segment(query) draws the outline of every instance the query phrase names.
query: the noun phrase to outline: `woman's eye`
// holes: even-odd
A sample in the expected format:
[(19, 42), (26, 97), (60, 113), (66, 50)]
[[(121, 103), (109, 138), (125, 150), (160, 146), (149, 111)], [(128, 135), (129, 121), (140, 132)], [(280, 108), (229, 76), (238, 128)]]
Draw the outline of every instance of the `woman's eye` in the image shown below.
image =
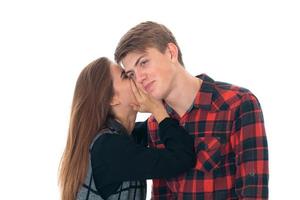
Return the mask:
[(122, 78), (124, 79), (128, 79), (129, 77), (128, 78), (127, 74), (124, 74)]
[(126, 73), (124, 72), (126, 71), (122, 71), (121, 76), (122, 79), (128, 79), (128, 77)]
[(127, 78), (134, 79), (134, 73), (128, 73), (127, 76)]
[(121, 74), (121, 78), (124, 79), (129, 79), (134, 78), (134, 74), (132, 73), (125, 73), (125, 72)]

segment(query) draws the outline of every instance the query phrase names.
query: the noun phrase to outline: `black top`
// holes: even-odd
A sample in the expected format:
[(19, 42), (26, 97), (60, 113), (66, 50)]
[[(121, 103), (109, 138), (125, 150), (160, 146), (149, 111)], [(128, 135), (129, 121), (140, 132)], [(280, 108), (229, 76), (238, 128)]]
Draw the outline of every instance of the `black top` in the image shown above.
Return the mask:
[(132, 135), (127, 134), (125, 128), (119, 123), (114, 120), (109, 129), (113, 128), (119, 134), (102, 134), (94, 143), (91, 152), (91, 160), (93, 173), (93, 177), (95, 181), (96, 188), (101, 195), (106, 198), (116, 191), (123, 181), (151, 179), (156, 178), (171, 178), (185, 171), (194, 166), (195, 162), (194, 143), (192, 136), (183, 128), (179, 125), (178, 121), (170, 118), (165, 118), (159, 125), (159, 135), (161, 140), (165, 145), (165, 149), (146, 148), (147, 142), (147, 121), (136, 124), (135, 128)]

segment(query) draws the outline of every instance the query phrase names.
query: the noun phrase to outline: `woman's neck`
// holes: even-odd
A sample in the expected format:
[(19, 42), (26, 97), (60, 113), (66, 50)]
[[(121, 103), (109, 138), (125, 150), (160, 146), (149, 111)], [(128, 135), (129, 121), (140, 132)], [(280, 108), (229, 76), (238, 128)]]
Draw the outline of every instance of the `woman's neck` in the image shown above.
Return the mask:
[(129, 134), (131, 134), (133, 130), (135, 125), (136, 115), (135, 113), (135, 115), (125, 116), (116, 116), (116, 120), (124, 126), (128, 133)]

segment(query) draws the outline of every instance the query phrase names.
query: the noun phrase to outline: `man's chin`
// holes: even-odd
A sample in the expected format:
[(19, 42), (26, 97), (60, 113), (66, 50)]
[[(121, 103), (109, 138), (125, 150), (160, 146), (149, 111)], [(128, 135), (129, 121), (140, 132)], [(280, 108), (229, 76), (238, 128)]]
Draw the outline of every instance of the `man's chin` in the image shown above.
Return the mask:
[(154, 92), (153, 92), (149, 94), (151, 95), (151, 96), (157, 100), (162, 100), (163, 99), (160, 94), (158, 94)]

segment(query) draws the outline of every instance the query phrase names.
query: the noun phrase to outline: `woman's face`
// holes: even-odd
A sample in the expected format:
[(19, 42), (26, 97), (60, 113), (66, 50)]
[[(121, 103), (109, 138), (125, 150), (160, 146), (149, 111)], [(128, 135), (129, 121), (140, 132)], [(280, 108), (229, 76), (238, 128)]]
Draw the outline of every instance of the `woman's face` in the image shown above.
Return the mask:
[(111, 67), (111, 72), (113, 81), (114, 93), (114, 98), (113, 102), (117, 104), (116, 106), (117, 106), (125, 111), (133, 111), (131, 106), (129, 105), (136, 102), (132, 91), (130, 86), (130, 82), (129, 78), (125, 75), (124, 71), (119, 65), (115, 64), (111, 64), (110, 69)]

